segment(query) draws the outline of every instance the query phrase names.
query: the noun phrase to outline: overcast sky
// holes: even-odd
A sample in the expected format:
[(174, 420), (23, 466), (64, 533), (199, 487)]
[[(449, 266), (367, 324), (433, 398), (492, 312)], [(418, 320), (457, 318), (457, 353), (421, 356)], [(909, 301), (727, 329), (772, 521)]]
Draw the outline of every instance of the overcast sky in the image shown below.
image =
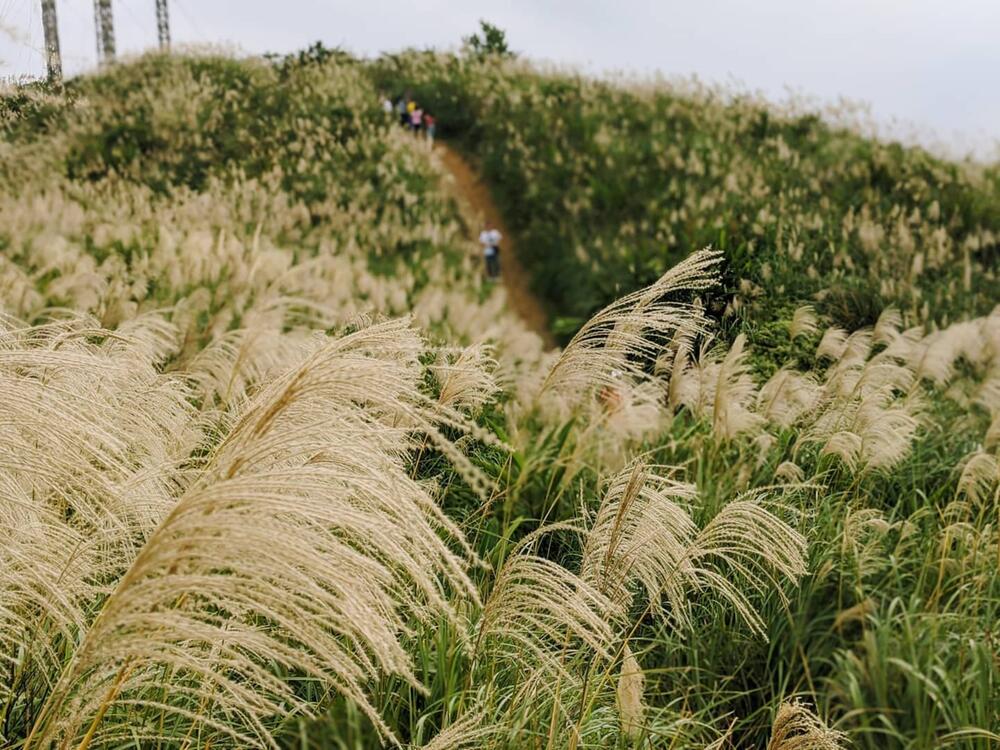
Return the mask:
[[(494, 0), (169, 0), (172, 36), (179, 43), (228, 43), (246, 52), (292, 51), (318, 40), (366, 55), (409, 46), (453, 48), (483, 17), (506, 29), (512, 48), (531, 57), (580, 66), (594, 72), (621, 70), (685, 76), (695, 74), (705, 81), (729, 83), (783, 100), (790, 91), (830, 103), (841, 97), (869, 103), (873, 117), (890, 132), (905, 134), (915, 131), (924, 141), (943, 143), (959, 154), (975, 149), (980, 157), (1000, 157), (1000, 0)], [(44, 62), (39, 0), (0, 0), (0, 76), (43, 73)], [(93, 68), (96, 63), (93, 0), (56, 0), (65, 71), (71, 74)], [(113, 0), (118, 52), (135, 52), (156, 45), (155, 0)]]

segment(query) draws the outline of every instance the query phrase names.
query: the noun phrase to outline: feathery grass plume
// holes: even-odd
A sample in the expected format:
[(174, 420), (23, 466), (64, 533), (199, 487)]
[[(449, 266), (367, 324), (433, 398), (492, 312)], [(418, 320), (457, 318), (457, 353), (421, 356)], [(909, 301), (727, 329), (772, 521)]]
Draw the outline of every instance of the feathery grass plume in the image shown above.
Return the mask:
[(499, 387), (493, 375), (498, 363), (492, 357), (491, 347), (484, 344), (476, 344), (464, 348), (455, 353), (444, 350), (439, 353), (439, 361), (430, 368), (439, 384), (438, 402), (444, 406), (467, 410), (480, 408), (498, 392)]
[(914, 370), (912, 365), (916, 357), (915, 352), (919, 351), (919, 346), (924, 336), (923, 328), (914, 327), (902, 331), (896, 336), (877, 354), (873, 357), (873, 361), (887, 361), (903, 365), (910, 370)]
[(920, 423), (914, 413), (918, 407), (919, 399), (912, 399), (883, 406), (874, 399), (868, 398), (859, 405), (853, 429), (862, 439), (860, 455), (861, 460), (866, 467), (873, 469), (889, 469), (900, 464), (909, 453)]
[(880, 314), (874, 327), (873, 334), (873, 344), (888, 347), (898, 340), (900, 336), (900, 329), (903, 323), (902, 315), (899, 310), (893, 307), (887, 307)]
[(948, 331), (937, 331), (924, 337), (915, 343), (911, 350), (909, 361), (910, 366), (918, 379), (927, 380), (938, 386), (944, 386), (950, 381), (954, 374), (954, 364), (959, 352), (958, 343)]
[[(762, 592), (769, 581), (782, 577), (795, 582), (805, 573), (805, 540), (793, 529), (760, 506), (761, 492), (748, 493), (728, 504), (700, 531), (680, 503), (688, 503), (696, 497), (694, 487), (657, 475), (640, 459), (611, 479), (593, 525), (585, 541), (581, 576), (623, 609), (632, 603), (632, 587), (637, 584), (645, 590), (650, 611), (662, 619), (672, 619), (676, 625), (688, 624), (688, 591), (708, 588), (722, 595), (755, 632), (761, 633), (762, 623), (741, 588)], [(663, 608), (664, 598), (670, 607)]]
[(180, 378), (157, 373), (155, 365), (172, 346), (172, 328), (153, 315), (137, 318), (119, 332), (100, 329), (93, 319), (75, 316), (30, 327), (7, 317), (0, 324), (0, 478), (0, 576), (5, 594), (0, 609), (0, 661), (11, 668), (5, 712), (5, 725), (14, 727), (36, 712), (108, 587), (133, 560), (145, 536), (157, 525), (190, 481), (190, 456), (202, 436), (194, 426), (187, 389)]
[(836, 456), (853, 471), (860, 469), (888, 469), (898, 464), (910, 451), (919, 423), (913, 412), (919, 402), (911, 399), (884, 405), (882, 395), (877, 393), (860, 400), (839, 401), (830, 405), (800, 439), (806, 442), (822, 442), (821, 454)]
[(810, 336), (814, 334), (818, 331), (818, 318), (812, 305), (806, 304), (795, 309), (792, 319), (789, 324), (789, 334), (793, 340), (801, 336)]
[[(765, 637), (763, 622), (749, 601), (746, 590), (762, 594), (770, 586), (783, 597), (782, 589), (776, 585), (781, 579), (796, 583), (807, 571), (807, 543), (804, 537), (761, 505), (766, 495), (766, 490), (750, 490), (729, 503), (698, 533), (689, 556), (692, 568), (690, 576), (700, 586), (716, 591), (733, 606), (734, 610), (758, 636)], [(725, 569), (724, 574), (705, 566), (705, 562)]]
[[(713, 434), (723, 442), (760, 427), (764, 419), (750, 409), (757, 395), (757, 390), (750, 373), (745, 346), (745, 334), (740, 334), (724, 354), (721, 347), (710, 348), (707, 340), (703, 343), (697, 361), (684, 363), (687, 352), (680, 348), (673, 372), (669, 397), (674, 405), (684, 404), (697, 416), (712, 420)], [(680, 382), (675, 389), (675, 380)]]
[(873, 334), (871, 329), (863, 328), (852, 332), (845, 341), (843, 351), (837, 362), (837, 366), (843, 368), (858, 366), (863, 366), (871, 354)]
[(218, 405), (222, 409), (231, 404), (238, 404), (247, 398), (250, 390), (301, 362), (316, 347), (314, 334), (289, 332), (265, 328), (249, 330), (243, 329), (229, 331), (212, 341), (184, 364), (183, 370), (196, 385), (196, 390), (205, 403)]
[(983, 446), (989, 449), (1000, 447), (1000, 410), (998, 410), (988, 428), (983, 440)]
[[(682, 504), (689, 504), (697, 495), (694, 487), (657, 474), (643, 460), (635, 460), (612, 478), (607, 487), (600, 507), (586, 538), (580, 576), (607, 596), (620, 608), (627, 609), (633, 601), (632, 586), (636, 582), (645, 589), (652, 611), (662, 618), (673, 617), (679, 622), (686, 622), (687, 596), (686, 564), (690, 547), (698, 530)], [(663, 598), (669, 603), (669, 609), (663, 609)]]
[(836, 456), (852, 470), (865, 469), (888, 469), (896, 465), (908, 454), (920, 423), (918, 417), (922, 407), (921, 393), (913, 390), (914, 376), (909, 368), (896, 363), (886, 350), (865, 361), (869, 349), (868, 334), (845, 340), (841, 359), (829, 368), (814, 411), (817, 415), (798, 438), (800, 443), (818, 443), (822, 445), (822, 454)]
[(906, 366), (898, 364), (890, 357), (880, 355), (874, 357), (867, 362), (848, 365), (837, 364), (830, 372), (824, 387), (830, 393), (845, 397), (875, 402), (884, 406), (889, 404), (902, 395), (909, 399), (912, 406), (918, 406), (918, 396), (914, 386), (916, 382), (914, 373)]
[(141, 350), (141, 358), (157, 366), (161, 366), (178, 353), (181, 343), (181, 332), (173, 322), (166, 319), (162, 312), (147, 312), (133, 317), (120, 323), (116, 328), (114, 337), (107, 340), (109, 345), (117, 343), (136, 348)]
[(675, 336), (671, 349), (666, 354), (670, 361), (669, 372), (670, 376), (667, 393), (668, 404), (674, 412), (682, 406), (686, 406), (693, 409), (700, 399), (701, 379), (694, 374), (695, 366), (692, 362), (692, 342), (690, 337), (681, 335), (679, 331)]
[(1000, 416), (1000, 354), (997, 354), (992, 366), (988, 368), (977, 388), (975, 394), (974, 401), (986, 411), (993, 416), (994, 420)]
[(663, 407), (665, 392), (661, 383), (656, 379), (633, 384), (624, 382), (614, 391), (601, 392), (593, 408), (602, 412), (599, 417), (594, 417), (592, 424), (594, 428), (590, 436), (593, 450), (590, 454), (597, 465), (609, 471), (617, 471), (629, 460), (633, 448), (638, 442), (661, 433), (669, 418)]
[(844, 518), (841, 539), (841, 547), (844, 552), (849, 554), (856, 568), (858, 576), (863, 579), (876, 574), (884, 569), (887, 563), (884, 541), (892, 527), (879, 510), (868, 508), (848, 510)]
[(754, 448), (757, 454), (754, 464), (755, 468), (761, 468), (767, 463), (772, 450), (778, 442), (777, 438), (769, 432), (765, 431), (761, 431), (753, 440)]
[(701, 250), (673, 267), (652, 285), (617, 300), (593, 316), (572, 339), (546, 375), (536, 398), (555, 396), (571, 409), (602, 387), (613, 388), (620, 386), (618, 375), (638, 382), (647, 379), (647, 367), (651, 367), (664, 345), (663, 341), (681, 331), (688, 338), (707, 330), (708, 320), (697, 306), (670, 299), (679, 293), (705, 291), (717, 283), (721, 251)]
[(4, 592), (0, 607), (0, 667), (8, 678), (0, 682), (0, 700), (5, 707), (6, 726), (15, 731), (21, 717), (38, 711), (38, 695), (44, 695), (63, 664), (65, 651), (75, 644), (77, 635), (86, 628), (91, 604), (98, 598), (100, 582), (110, 571), (101, 570), (101, 560), (93, 540), (52, 510), (32, 500), (31, 495), (8, 473), (0, 471), (0, 588)]
[(783, 367), (776, 371), (760, 389), (757, 400), (757, 411), (764, 419), (783, 428), (788, 428), (803, 418), (812, 414), (820, 398), (820, 387), (811, 376)]
[(860, 466), (863, 441), (861, 437), (855, 433), (848, 430), (842, 430), (826, 435), (820, 455), (829, 456), (835, 456), (853, 473), (857, 471)]
[(154, 361), (160, 350), (140, 333), (142, 322), (132, 326), (139, 339), (99, 328), (94, 320), (76, 316), (30, 327), (8, 321), (0, 336), (0, 410), (7, 418), (0, 426), (0, 467), (10, 472), (35, 500), (70, 518), (75, 524), (118, 544), (134, 542), (133, 535), (155, 527), (175, 498), (181, 481), (180, 463), (187, 460), (201, 436), (192, 426), (192, 410), (187, 400), (188, 390), (180, 378), (157, 372)]
[(766, 750), (844, 750), (848, 740), (842, 732), (831, 729), (803, 703), (797, 700), (783, 702), (773, 720), (771, 737)]
[[(360, 328), (325, 345), (306, 359), (300, 370), (315, 366), (331, 358), (337, 362), (337, 374), (355, 369), (358, 376), (320, 385), (324, 399), (329, 399), (331, 408), (343, 406), (362, 406), (366, 415), (391, 428), (394, 436), (384, 448), (388, 453), (399, 456), (412, 445), (408, 437), (415, 431), (422, 432), (428, 440), (450, 460), (456, 470), (480, 498), (488, 497), (490, 481), (438, 428), (443, 425), (469, 433), (474, 437), (502, 447), (500, 441), (455, 409), (426, 397), (417, 386), (422, 382), (424, 373), (419, 357), (425, 348), (425, 343), (406, 317), (370, 325), (363, 318), (356, 321)], [(289, 396), (301, 393), (302, 383), (287, 382), (289, 375), (272, 382), (265, 391), (276, 392), (286, 388)], [(379, 391), (366, 391), (365, 386), (374, 382), (379, 382)], [(312, 342), (304, 345), (315, 348), (323, 338), (312, 337)], [(339, 389), (331, 387), (335, 382), (339, 385)]]
[(775, 469), (775, 479), (779, 482), (786, 484), (797, 484), (804, 481), (804, 473), (801, 467), (791, 461), (784, 461)]
[(994, 456), (981, 450), (972, 454), (966, 459), (958, 482), (957, 493), (965, 496), (973, 503), (979, 505), (992, 496), (994, 500), (1000, 499), (1000, 461)]
[(846, 349), (848, 335), (846, 331), (838, 327), (830, 327), (825, 332), (816, 350), (816, 359), (830, 359), (836, 361), (842, 357)]
[(645, 710), (644, 699), (644, 673), (626, 641), (623, 645), (621, 665), (616, 690), (616, 700), (622, 731), (635, 743), (639, 742), (643, 734)]
[(995, 367), (1000, 349), (1000, 315), (994, 313), (985, 317), (953, 324), (942, 330), (935, 331), (913, 341), (906, 354), (908, 363), (918, 378), (927, 380), (940, 387), (945, 385), (954, 378), (957, 361), (963, 360), (981, 372), (989, 371), (992, 362)]
[(441, 731), (430, 741), (421, 746), (421, 750), (478, 750), (487, 746), (490, 739), (503, 731), (503, 727), (487, 723), (485, 712), (479, 709), (474, 709), (466, 712), (464, 716)]
[(247, 405), (235, 427), (214, 451), (200, 480), (189, 489), (152, 535), (105, 604), (62, 673), (35, 725), (29, 747), (76, 742), (82, 747), (132, 741), (273, 747), (276, 723), (290, 712), (309, 716), (314, 708), (295, 690), (298, 679), (313, 679), (355, 702), (385, 738), (394, 739), (365, 693), (369, 683), (381, 675), (394, 674), (421, 690), (400, 640), (414, 623), (456, 617), (450, 601), (456, 596), (477, 602), (477, 592), (465, 573), (466, 559), (450, 550), (448, 540), (465, 543), (420, 484), (410, 479), (403, 464), (410, 428), (398, 425), (406, 416), (419, 420), (420, 340), (403, 321), (374, 326), (326, 343), (297, 369), (268, 385)]
[(610, 622), (622, 616), (622, 609), (594, 584), (557, 563), (539, 556), (532, 551), (543, 536), (556, 532), (581, 533), (579, 527), (566, 523), (548, 525), (530, 534), (511, 552), (498, 572), (477, 625), (475, 660), (487, 655), (492, 662), (509, 665), (523, 680), (525, 675), (535, 674), (535, 679), (553, 684), (574, 681), (566, 667), (568, 645), (572, 640), (587, 652), (609, 660), (613, 634)]
[(751, 411), (750, 406), (755, 399), (757, 392), (747, 361), (747, 354), (744, 350), (746, 338), (741, 332), (737, 337), (721, 362), (714, 390), (712, 418), (714, 434), (724, 441), (730, 440), (743, 433), (757, 429), (763, 422), (763, 417)]

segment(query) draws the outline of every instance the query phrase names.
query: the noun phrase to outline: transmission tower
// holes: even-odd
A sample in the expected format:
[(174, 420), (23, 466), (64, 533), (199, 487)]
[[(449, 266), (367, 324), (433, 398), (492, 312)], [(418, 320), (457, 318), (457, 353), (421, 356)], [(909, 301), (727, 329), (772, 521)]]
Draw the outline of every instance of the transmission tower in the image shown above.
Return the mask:
[(55, 4), (55, 0), (41, 0), (43, 26), (45, 43), (46, 62), (48, 81), (58, 83), (62, 77), (61, 60)]
[(160, 49), (165, 52), (169, 50), (170, 45), (169, 22), (167, 0), (156, 0), (156, 13), (159, 44)]
[(95, 24), (97, 40), (97, 49), (99, 62), (103, 65), (112, 62), (115, 57), (115, 43), (111, 0), (94, 0)]

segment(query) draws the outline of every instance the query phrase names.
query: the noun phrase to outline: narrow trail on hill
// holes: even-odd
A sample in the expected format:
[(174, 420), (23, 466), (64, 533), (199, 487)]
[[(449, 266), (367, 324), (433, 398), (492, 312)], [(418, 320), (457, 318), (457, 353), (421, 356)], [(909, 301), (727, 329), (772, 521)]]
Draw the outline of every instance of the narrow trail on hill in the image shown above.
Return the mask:
[(527, 327), (541, 337), (546, 349), (553, 349), (556, 344), (548, 325), (547, 315), (540, 301), (530, 290), (530, 278), (518, 259), (515, 244), (492, 197), (488, 187), (465, 158), (453, 148), (439, 141), (434, 144), (434, 150), (440, 158), (443, 165), (454, 179), (454, 191), (457, 199), (464, 204), (463, 212), (473, 224), (467, 228), (477, 232), (487, 222), (492, 223), (503, 235), (500, 260), (501, 270), (501, 282), (505, 289), (508, 306), (521, 317)]

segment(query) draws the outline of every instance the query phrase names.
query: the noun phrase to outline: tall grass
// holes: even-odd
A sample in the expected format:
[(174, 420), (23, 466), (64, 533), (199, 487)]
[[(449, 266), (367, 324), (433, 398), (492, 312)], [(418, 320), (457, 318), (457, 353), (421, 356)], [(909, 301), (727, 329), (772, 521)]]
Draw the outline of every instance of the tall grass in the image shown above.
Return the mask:
[[(409, 55), (369, 64), (318, 49), (281, 61), (149, 57), (70, 84), (65, 92), (23, 89), (3, 98), (0, 182), (0, 736), (5, 746), (30, 748), (162, 747), (695, 748), (988, 748), (997, 742), (1000, 448), (1000, 314), (990, 308), (993, 173), (934, 160), (752, 103), (542, 74), (523, 64)], [(549, 231), (559, 251), (533, 260), (541, 288), (578, 332), (552, 353), (505, 310), (502, 291), (480, 284), (471, 236), (430, 152), (382, 116), (372, 80), (414, 87), (460, 138), (482, 135), (481, 154), (529, 254)], [(606, 132), (603, 111), (629, 124), (629, 137)], [(565, 176), (561, 200), (541, 200)]]

